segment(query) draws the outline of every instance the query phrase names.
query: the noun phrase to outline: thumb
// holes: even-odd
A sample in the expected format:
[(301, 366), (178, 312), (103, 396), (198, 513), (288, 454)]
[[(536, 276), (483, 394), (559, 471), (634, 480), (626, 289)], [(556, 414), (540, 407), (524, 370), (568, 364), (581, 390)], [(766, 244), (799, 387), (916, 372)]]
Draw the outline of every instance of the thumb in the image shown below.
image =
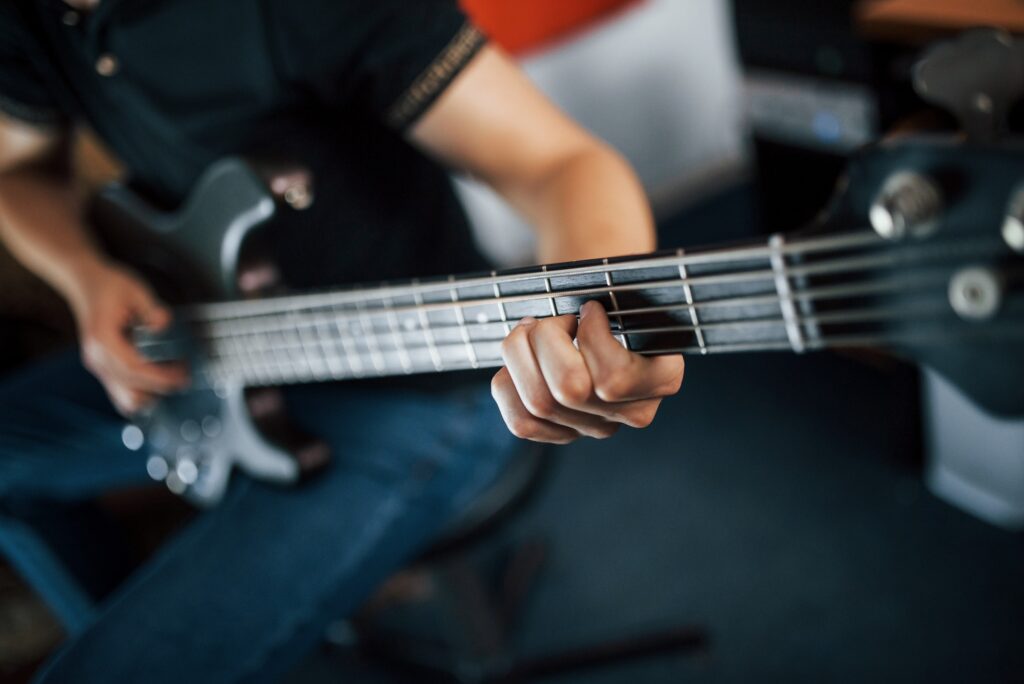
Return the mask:
[(150, 331), (157, 332), (165, 330), (169, 325), (172, 319), (172, 315), (169, 309), (161, 302), (147, 288), (142, 287), (139, 291), (136, 303), (136, 314), (141, 324)]

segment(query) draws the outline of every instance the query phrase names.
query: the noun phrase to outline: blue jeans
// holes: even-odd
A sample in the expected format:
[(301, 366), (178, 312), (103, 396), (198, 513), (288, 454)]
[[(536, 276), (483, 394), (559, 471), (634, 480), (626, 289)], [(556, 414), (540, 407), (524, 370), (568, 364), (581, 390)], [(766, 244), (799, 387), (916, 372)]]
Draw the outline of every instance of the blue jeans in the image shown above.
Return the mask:
[[(292, 413), (303, 427), (329, 441), (336, 459), (326, 471), (300, 488), (280, 488), (236, 476), (223, 503), (200, 516), (167, 544), (108, 599), (89, 623), (63, 647), (41, 676), (43, 682), (200, 682), (272, 681), (288, 670), (317, 643), (329, 622), (353, 613), (380, 582), (428, 545), (446, 522), (491, 482), (515, 452), (515, 441), (505, 429), (487, 391), (478, 384), (431, 393), (343, 384), (291, 387), (288, 398)], [(10, 498), (65, 501), (85, 499), (109, 489), (145, 481), (143, 455), (129, 451), (119, 442), (123, 422), (109, 405), (99, 385), (70, 353), (28, 368), (0, 382), (0, 502)]]

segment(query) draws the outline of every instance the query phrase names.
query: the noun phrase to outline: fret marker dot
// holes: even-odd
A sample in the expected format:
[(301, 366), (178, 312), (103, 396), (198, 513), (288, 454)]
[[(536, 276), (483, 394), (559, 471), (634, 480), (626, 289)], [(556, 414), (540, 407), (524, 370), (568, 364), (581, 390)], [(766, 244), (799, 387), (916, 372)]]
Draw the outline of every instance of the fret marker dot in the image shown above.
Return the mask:
[(408, 318), (403, 321), (403, 328), (408, 331), (416, 330), (416, 321), (410, 318)]
[(475, 319), (478, 324), (485, 324), (489, 322), (489, 318), (487, 314), (483, 312), (481, 312), (476, 315)]

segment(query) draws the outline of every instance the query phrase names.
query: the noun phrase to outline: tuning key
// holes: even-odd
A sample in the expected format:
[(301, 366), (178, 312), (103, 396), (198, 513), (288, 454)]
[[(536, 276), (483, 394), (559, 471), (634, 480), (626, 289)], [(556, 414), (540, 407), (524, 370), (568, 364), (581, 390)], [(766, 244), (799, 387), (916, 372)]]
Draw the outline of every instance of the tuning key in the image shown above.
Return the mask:
[(907, 236), (920, 238), (931, 234), (937, 226), (943, 207), (942, 195), (937, 185), (929, 178), (919, 173), (910, 171), (900, 171), (889, 177), (871, 205), (869, 212), (869, 221), (876, 232), (885, 239), (900, 240)]

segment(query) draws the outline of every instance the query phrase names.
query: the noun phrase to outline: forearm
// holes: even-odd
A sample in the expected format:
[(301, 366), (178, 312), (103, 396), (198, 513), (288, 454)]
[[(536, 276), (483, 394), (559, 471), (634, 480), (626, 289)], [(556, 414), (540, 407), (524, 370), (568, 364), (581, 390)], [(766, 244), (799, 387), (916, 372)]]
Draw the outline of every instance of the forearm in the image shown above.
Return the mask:
[(538, 258), (544, 263), (642, 253), (655, 249), (656, 240), (652, 216), (644, 191), (631, 167), (616, 153), (601, 144), (595, 144), (580, 152), (569, 156), (523, 189), (509, 191), (509, 198), (526, 216), (536, 231), (538, 238)]
[(104, 259), (81, 219), (82, 203), (79, 195), (66, 175), (47, 166), (33, 165), (16, 167), (0, 174), (0, 237), (16, 259), (47, 282), (74, 306), (84, 284), (97, 269), (104, 268)]

